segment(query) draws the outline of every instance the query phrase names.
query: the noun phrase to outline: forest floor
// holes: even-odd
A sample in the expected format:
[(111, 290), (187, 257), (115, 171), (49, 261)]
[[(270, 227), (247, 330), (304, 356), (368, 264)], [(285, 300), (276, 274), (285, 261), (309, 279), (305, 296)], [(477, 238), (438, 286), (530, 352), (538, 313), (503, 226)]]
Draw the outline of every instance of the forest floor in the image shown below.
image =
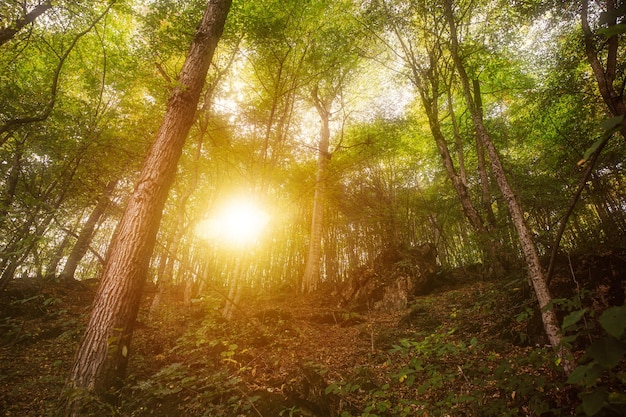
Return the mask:
[[(331, 290), (305, 297), (283, 292), (259, 295), (248, 291), (231, 321), (220, 318), (219, 298), (199, 298), (186, 308), (175, 295), (165, 300), (158, 314), (148, 317), (148, 307), (154, 292), (148, 290), (134, 339), (128, 381), (120, 393), (120, 403), (103, 410), (97, 415), (146, 416), (481, 416), (572, 415), (578, 403), (579, 388), (568, 383), (547, 346), (527, 282), (519, 275), (487, 280), (470, 271), (458, 272), (458, 277), (444, 276), (431, 294), (415, 298), (407, 308), (399, 311), (370, 310), (355, 311), (337, 306)], [(53, 281), (15, 280), (0, 298), (0, 416), (52, 416), (81, 337), (95, 290), (93, 283), (57, 283)], [(589, 309), (598, 308), (606, 294), (589, 290), (585, 299), (579, 298)], [(624, 362), (623, 358), (618, 373), (622, 382), (609, 381), (609, 390), (624, 390)]]

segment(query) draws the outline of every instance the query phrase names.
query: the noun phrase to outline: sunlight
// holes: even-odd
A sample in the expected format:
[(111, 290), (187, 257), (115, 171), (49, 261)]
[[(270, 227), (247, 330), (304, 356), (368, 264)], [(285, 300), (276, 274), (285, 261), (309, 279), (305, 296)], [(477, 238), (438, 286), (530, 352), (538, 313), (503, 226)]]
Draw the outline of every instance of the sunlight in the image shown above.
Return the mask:
[(234, 198), (219, 206), (212, 217), (202, 220), (196, 227), (196, 234), (203, 239), (211, 240), (215, 240), (237, 246), (243, 246), (254, 242), (259, 236), (269, 221), (269, 216), (266, 211), (253, 201), (245, 198)]

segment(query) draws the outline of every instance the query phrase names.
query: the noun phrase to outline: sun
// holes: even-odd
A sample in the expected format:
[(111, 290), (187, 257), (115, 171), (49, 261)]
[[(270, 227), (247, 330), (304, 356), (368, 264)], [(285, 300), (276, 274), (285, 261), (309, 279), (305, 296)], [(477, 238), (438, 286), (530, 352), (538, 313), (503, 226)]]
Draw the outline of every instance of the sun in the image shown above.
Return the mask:
[(202, 220), (196, 227), (196, 232), (199, 237), (206, 239), (215, 240), (237, 246), (244, 246), (255, 242), (258, 238), (269, 222), (269, 216), (265, 210), (251, 199), (239, 197), (231, 199), (219, 206), (212, 217)]

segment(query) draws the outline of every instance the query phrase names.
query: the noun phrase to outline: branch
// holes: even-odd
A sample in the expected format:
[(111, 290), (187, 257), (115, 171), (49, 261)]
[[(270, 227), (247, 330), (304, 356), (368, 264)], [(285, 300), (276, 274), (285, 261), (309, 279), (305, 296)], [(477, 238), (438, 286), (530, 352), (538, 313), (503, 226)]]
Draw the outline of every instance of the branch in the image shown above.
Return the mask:
[[(76, 35), (69, 47), (59, 59), (59, 62), (54, 72), (53, 76), (49, 102), (44, 110), (39, 115), (31, 116), (9, 120), (0, 127), (0, 136), (22, 125), (32, 123), (44, 121), (49, 117), (55, 105), (57, 97), (60, 74), (66, 60), (80, 39), (92, 30), (95, 26), (109, 11), (116, 1), (117, 0), (112, 0), (103, 12), (84, 30)], [(9, 137), (5, 134), (5, 138)]]
[(31, 11), (24, 15), (24, 17), (15, 21), (14, 24), (0, 30), (0, 46), (1, 46), (13, 38), (22, 28), (35, 21), (37, 17), (38, 17), (44, 13), (52, 7), (51, 0), (48, 0), (43, 3), (38, 5)]
[(554, 272), (556, 260), (561, 240), (567, 226), (568, 221), (590, 177), (594, 169), (600, 154), (612, 136), (613, 135), (608, 135), (598, 146), (590, 160), (583, 176), (576, 191), (572, 197), (567, 210), (563, 217), (558, 231), (553, 244), (548, 269), (546, 275), (546, 283), (549, 284)]

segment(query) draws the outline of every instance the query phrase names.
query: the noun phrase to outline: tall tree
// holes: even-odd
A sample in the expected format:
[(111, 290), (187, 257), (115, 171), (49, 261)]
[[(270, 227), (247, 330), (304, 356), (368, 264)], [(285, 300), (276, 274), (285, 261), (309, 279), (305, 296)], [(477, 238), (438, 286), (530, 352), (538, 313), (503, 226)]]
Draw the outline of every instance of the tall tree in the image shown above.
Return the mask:
[(569, 359), (566, 355), (567, 351), (561, 340), (560, 324), (551, 302), (552, 298), (549, 291), (536, 246), (524, 217), (524, 212), (512, 187), (507, 177), (499, 154), (484, 123), (481, 110), (472, 94), (469, 78), (460, 51), (457, 29), (457, 22), (454, 14), (452, 0), (445, 0), (444, 4), (445, 16), (450, 34), (450, 52), (462, 86), (463, 92), (477, 135), (488, 153), (492, 165), (492, 169), (498, 185), (504, 197), (521, 245), (532, 285), (539, 303), (544, 329), (548, 338), (558, 357), (562, 361), (565, 371), (569, 373), (572, 369)]
[(320, 279), (320, 268), (322, 252), (322, 235), (324, 219), (325, 201), (325, 197), (327, 185), (328, 165), (331, 155), (329, 148), (330, 146), (330, 130), (331, 106), (337, 93), (334, 91), (324, 96), (320, 94), (317, 84), (311, 93), (315, 106), (320, 118), (321, 124), (317, 150), (317, 166), (311, 223), (311, 230), (309, 238), (309, 249), (305, 268), (302, 280), (302, 291), (306, 293), (315, 290), (319, 283)]
[[(389, 45), (393, 52), (401, 59), (409, 71), (406, 75), (417, 91), (444, 168), (458, 198), (463, 214), (478, 237), (485, 254), (485, 261), (497, 266), (496, 270), (500, 269), (499, 265), (500, 245), (489, 229), (481, 213), (473, 201), (469, 182), (467, 178), (465, 163), (462, 155), (463, 149), (459, 140), (460, 134), (454, 112), (452, 97), (452, 82), (454, 78), (443, 49), (445, 27), (442, 23), (441, 15), (438, 6), (426, 3), (417, 3), (410, 6), (397, 8), (383, 0), (384, 13), (399, 46)], [(452, 125), (452, 130), (456, 138), (459, 168), (457, 169), (449, 148), (444, 126), (442, 122), (444, 118), (440, 113), (442, 105), (440, 100), (445, 91)]]
[(63, 413), (68, 416), (84, 416), (88, 395), (94, 395), (101, 398), (124, 377), (129, 355), (129, 348), (149, 264), (167, 195), (175, 176), (177, 163), (193, 121), (199, 99), (215, 49), (223, 31), (232, 0), (210, 0), (196, 32), (176, 86), (169, 99), (164, 117), (153, 144), (147, 155), (133, 194), (124, 212), (110, 246), (108, 255), (85, 335), (76, 356), (67, 384), (68, 390), (64, 400)]
[[(320, 120), (320, 131), (317, 143), (317, 166), (308, 254), (301, 287), (303, 292), (309, 292), (316, 289), (321, 279), (320, 270), (322, 251), (322, 234), (324, 223), (325, 197), (327, 185), (328, 166), (332, 153), (330, 146), (332, 116), (344, 107), (343, 96), (346, 92), (350, 77), (354, 76), (359, 60), (359, 52), (362, 46), (360, 40), (360, 28), (354, 24), (353, 16), (347, 14), (351, 5), (346, 2), (330, 2), (325, 9), (317, 11), (317, 19), (322, 19), (312, 41), (313, 49), (308, 59), (307, 66), (312, 78), (311, 98)], [(329, 12), (335, 16), (334, 22), (322, 21)], [(343, 16), (349, 16), (345, 21)], [(336, 144), (335, 149), (340, 145)]]

